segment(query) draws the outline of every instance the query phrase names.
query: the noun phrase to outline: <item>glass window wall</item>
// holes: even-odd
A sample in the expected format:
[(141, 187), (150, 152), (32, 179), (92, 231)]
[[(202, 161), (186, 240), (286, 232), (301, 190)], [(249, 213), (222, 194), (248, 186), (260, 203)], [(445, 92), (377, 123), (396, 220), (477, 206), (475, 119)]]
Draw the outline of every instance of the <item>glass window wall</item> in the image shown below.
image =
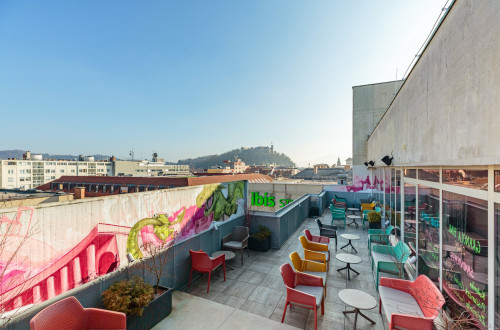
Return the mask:
[(417, 266), (419, 275), (423, 274), (430, 278), (436, 285), (439, 289), (439, 254), (440, 250), (439, 229), (440, 224), (439, 217), (439, 190), (425, 186), (419, 184), (418, 198), (419, 204), (415, 209), (418, 221), (418, 257)]
[(475, 189), (488, 190), (488, 171), (486, 170), (447, 169), (446, 169), (443, 169), (443, 183)]
[(435, 182), (439, 182), (439, 170), (437, 169), (418, 169), (418, 179), (422, 180)]
[(488, 232), (488, 206), (487, 201), (443, 191), (443, 290), (454, 303), (448, 304), (453, 315), (465, 309), (474, 319), (475, 326), (486, 329), (487, 323), (487, 300), (488, 282), (487, 278), (488, 242), (487, 238)]

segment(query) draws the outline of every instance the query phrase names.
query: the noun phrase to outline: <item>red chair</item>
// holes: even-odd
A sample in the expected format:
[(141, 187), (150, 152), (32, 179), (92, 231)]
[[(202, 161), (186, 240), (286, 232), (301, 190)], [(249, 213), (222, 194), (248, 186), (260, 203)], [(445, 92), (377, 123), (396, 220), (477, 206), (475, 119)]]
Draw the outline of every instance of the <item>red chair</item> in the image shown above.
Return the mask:
[(323, 279), (316, 276), (294, 271), (290, 264), (286, 263), (280, 267), (280, 271), (287, 290), (287, 298), (281, 323), (283, 323), (288, 305), (292, 305), (293, 304), (302, 307), (314, 310), (315, 318), (315, 329), (317, 329), (317, 309), (321, 304), (321, 314), (324, 314), (324, 299)]
[(225, 263), (225, 255), (223, 254), (215, 258), (209, 257), (207, 253), (201, 250), (197, 251), (189, 250), (191, 255), (192, 263), (189, 280), (189, 285), (190, 287), (192, 276), (193, 270), (203, 273), (208, 273), (208, 282), (207, 293), (209, 292), (211, 273), (214, 269), (221, 265), (222, 265), (224, 274), (224, 281), (226, 280)]
[(84, 308), (75, 297), (71, 296), (51, 305), (42, 310), (33, 317), (30, 322), (30, 330), (48, 330), (71, 329), (126, 329), (126, 316), (124, 313), (111, 311), (102, 309), (90, 308)]
[(304, 232), (307, 239), (312, 242), (320, 243), (324, 244), (328, 244), (330, 243), (330, 239), (327, 237), (322, 236), (318, 236), (312, 235), (308, 229), (305, 229)]

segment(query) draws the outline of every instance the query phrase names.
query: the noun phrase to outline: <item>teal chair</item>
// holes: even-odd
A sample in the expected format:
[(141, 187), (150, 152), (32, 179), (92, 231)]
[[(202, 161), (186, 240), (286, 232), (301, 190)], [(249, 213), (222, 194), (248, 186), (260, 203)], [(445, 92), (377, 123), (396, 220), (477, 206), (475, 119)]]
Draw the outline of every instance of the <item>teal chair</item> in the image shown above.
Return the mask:
[(330, 208), (332, 216), (332, 221), (331, 225), (333, 225), (334, 220), (343, 220), (344, 226), (345, 229), (346, 227), (346, 217), (345, 212), (346, 212), (344, 208), (338, 208), (336, 207), (332, 204), (330, 204)]
[(378, 291), (379, 281), (379, 273), (386, 273), (398, 275), (398, 277), (403, 279), (405, 278), (404, 274), (405, 274), (404, 264), (408, 259), (411, 254), (411, 250), (406, 243), (400, 241), (394, 246), (375, 245), (371, 251), (372, 261), (372, 271), (375, 266), (374, 270), (376, 273), (376, 288)]
[(370, 253), (371, 251), (371, 243), (381, 244), (384, 245), (388, 245), (389, 243), (389, 237), (394, 229), (393, 225), (389, 225), (385, 230), (383, 229), (369, 229), (368, 232), (368, 246)]

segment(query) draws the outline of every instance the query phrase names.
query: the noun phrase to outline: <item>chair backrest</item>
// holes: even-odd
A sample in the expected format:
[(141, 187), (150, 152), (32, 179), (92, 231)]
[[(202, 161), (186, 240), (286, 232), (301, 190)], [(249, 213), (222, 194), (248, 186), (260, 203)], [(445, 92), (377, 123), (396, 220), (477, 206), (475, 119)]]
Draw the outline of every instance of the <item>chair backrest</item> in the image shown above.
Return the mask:
[(312, 235), (308, 229), (305, 229), (304, 231), (306, 238), (310, 241), (314, 240), (313, 239)]
[(76, 298), (72, 296), (70, 296), (47, 307), (35, 315), (30, 322), (30, 329), (35, 330), (51, 330), (56, 328), (65, 329), (84, 329), (88, 326), (84, 309)]
[(426, 317), (431, 317), (435, 318), (439, 313), (441, 308), (445, 302), (443, 295), (433, 282), (425, 275), (420, 275), (414, 282), (410, 284), (410, 293), (415, 299), (418, 303), (422, 311)]
[(318, 226), (320, 230), (323, 226), (322, 222), (318, 219), (315, 220), (318, 225)]
[(394, 250), (395, 256), (398, 262), (400, 262), (404, 263), (408, 259), (411, 254), (411, 251), (407, 244), (401, 241), (400, 241), (394, 246)]
[(300, 271), (302, 271), (303, 267), (303, 261), (302, 259), (297, 252), (292, 252), (289, 256), (294, 266), (295, 270)]
[(197, 251), (189, 250), (191, 257), (192, 265), (193, 269), (200, 271), (209, 270), (211, 269), (211, 260), (207, 253), (201, 250)]
[(366, 218), (367, 214), (373, 210), (363, 210), (362, 217), (365, 218)]
[(295, 288), (295, 271), (294, 271), (289, 263), (285, 263), (287, 264), (283, 264), (280, 268), (280, 272), (282, 276), (285, 285), (291, 288)]
[(391, 225), (390, 225), (386, 228), (386, 232), (385, 230), (386, 235), (389, 235), (387, 236), (391, 235), (391, 234), (394, 229), (395, 228)]
[(232, 232), (231, 236), (231, 240), (241, 242), (246, 238), (249, 236), (249, 228), (244, 226), (235, 226)]
[(309, 242), (305, 236), (300, 236), (299, 239), (301, 243), (303, 248), (305, 249), (309, 249)]

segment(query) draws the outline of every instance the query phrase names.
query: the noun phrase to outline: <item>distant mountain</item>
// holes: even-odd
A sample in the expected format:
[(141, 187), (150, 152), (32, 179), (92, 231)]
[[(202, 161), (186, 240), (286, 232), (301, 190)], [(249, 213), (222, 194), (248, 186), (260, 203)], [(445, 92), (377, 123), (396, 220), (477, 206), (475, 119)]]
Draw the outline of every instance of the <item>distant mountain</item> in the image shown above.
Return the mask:
[(256, 147), (254, 148), (244, 148), (232, 150), (219, 155), (211, 155), (194, 158), (179, 160), (177, 164), (189, 164), (192, 169), (199, 170), (210, 168), (210, 166), (221, 166), (225, 160), (233, 160), (240, 159), (248, 165), (265, 165), (275, 163), (279, 166), (290, 167), (295, 166), (294, 162), (285, 154), (273, 151), (268, 147)]
[[(1, 150), (0, 153), (0, 159), (4, 159), (13, 158), (22, 159), (23, 155), (26, 151), (24, 150)], [(68, 160), (78, 159), (78, 155), (53, 155), (45, 153), (42, 153), (43, 158), (44, 160), (51, 159), (70, 159)], [(95, 155), (84, 155), (87, 156), (91, 156), (95, 157), (96, 160), (105, 160), (110, 159), (110, 156), (106, 155), (97, 154)], [(34, 154), (41, 154), (36, 152), (31, 152), (32, 156)]]

